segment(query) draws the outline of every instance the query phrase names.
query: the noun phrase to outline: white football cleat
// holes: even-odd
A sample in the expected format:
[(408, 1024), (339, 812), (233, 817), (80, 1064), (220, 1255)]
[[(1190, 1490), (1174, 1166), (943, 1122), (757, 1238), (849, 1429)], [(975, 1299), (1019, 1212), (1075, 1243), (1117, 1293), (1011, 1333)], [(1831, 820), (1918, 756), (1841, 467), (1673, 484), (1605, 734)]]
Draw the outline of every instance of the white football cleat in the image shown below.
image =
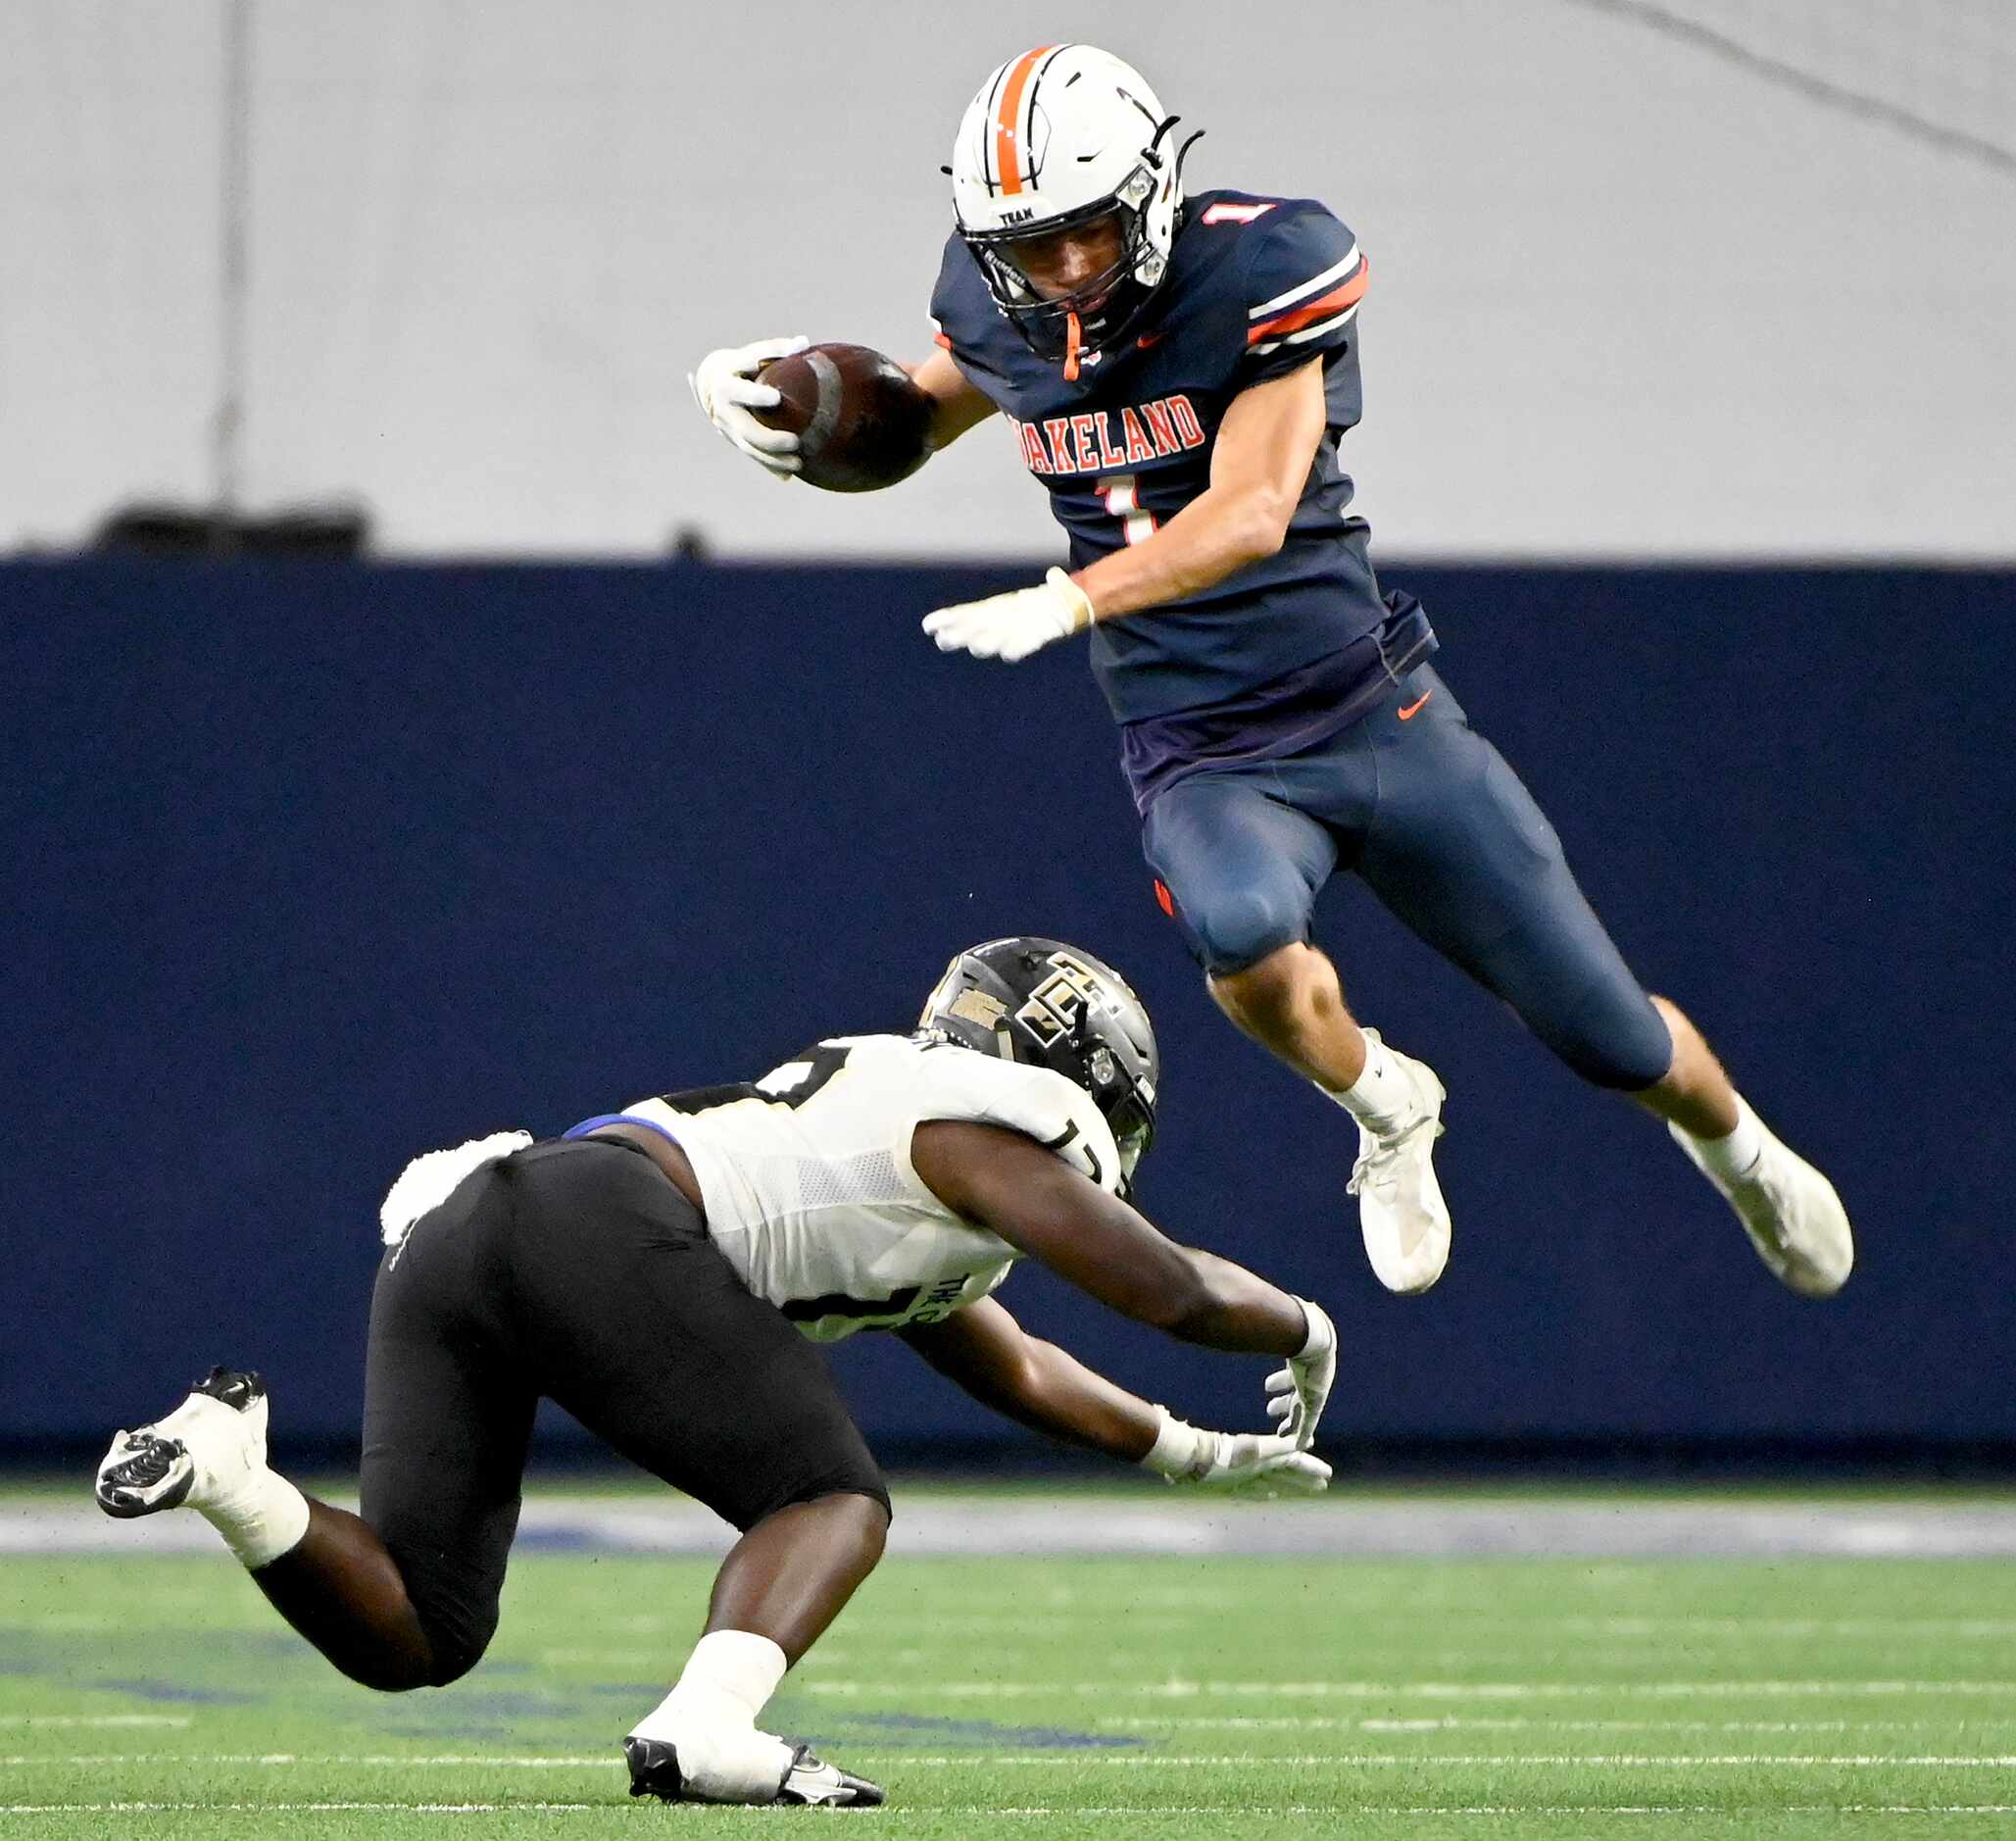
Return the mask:
[[(1446, 1267), (1451, 1241), (1451, 1218), (1432, 1166), (1433, 1144), (1445, 1129), (1440, 1118), (1446, 1091), (1438, 1076), (1423, 1063), (1387, 1046), (1387, 1051), (1405, 1072), (1414, 1090), (1414, 1104), (1389, 1131), (1377, 1132), (1358, 1120), (1359, 1151), (1347, 1191), (1358, 1196), (1361, 1235), (1374, 1273), (1386, 1288), (1400, 1294), (1417, 1294), (1434, 1285)], [(1367, 1039), (1381, 1041), (1375, 1030), (1365, 1029)]]
[(682, 1762), (679, 1745), (668, 1739), (631, 1736), (623, 1741), (632, 1797), (654, 1796), (664, 1802), (704, 1802), (765, 1806), (875, 1807), (886, 1801), (880, 1786), (820, 1761), (806, 1744), (793, 1747), (764, 1733), (753, 1731), (707, 1735), (689, 1731), (682, 1739), (688, 1754)]
[(132, 1518), (182, 1506), (203, 1509), (233, 1498), (265, 1467), (268, 1401), (263, 1380), (258, 1373), (216, 1368), (168, 1416), (139, 1429), (118, 1433), (98, 1468), (94, 1494), (102, 1511), (119, 1518)]
[(775, 1801), (784, 1806), (876, 1807), (887, 1801), (881, 1786), (817, 1759), (808, 1745), (799, 1744), (794, 1753), (792, 1767)]
[(1731, 1205), (1766, 1267), (1789, 1288), (1807, 1297), (1829, 1297), (1840, 1290), (1850, 1274), (1854, 1259), (1852, 1232), (1844, 1209), (1829, 1179), (1760, 1124), (1763, 1148), (1751, 1169), (1740, 1177), (1725, 1178), (1707, 1168), (1689, 1133), (1669, 1121), (1669, 1134)]

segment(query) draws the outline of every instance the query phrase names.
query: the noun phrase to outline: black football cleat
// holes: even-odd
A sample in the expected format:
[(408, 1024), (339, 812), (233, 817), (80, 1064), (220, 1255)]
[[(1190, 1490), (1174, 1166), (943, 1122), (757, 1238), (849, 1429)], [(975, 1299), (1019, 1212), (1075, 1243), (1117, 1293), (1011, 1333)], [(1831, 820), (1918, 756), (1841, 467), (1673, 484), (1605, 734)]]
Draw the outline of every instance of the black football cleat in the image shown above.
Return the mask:
[(629, 1793), (632, 1798), (655, 1796), (665, 1802), (691, 1800), (684, 1795), (684, 1784), (675, 1747), (668, 1742), (632, 1736), (623, 1740), (623, 1751), (631, 1772)]
[[(241, 1468), (248, 1453), (234, 1448), (254, 1443), (263, 1454), (267, 1414), (266, 1388), (259, 1373), (218, 1367), (195, 1384), (181, 1406), (152, 1424), (118, 1434), (98, 1469), (93, 1495), (103, 1512), (118, 1518), (134, 1518), (182, 1506), (197, 1480), (200, 1457), (224, 1462), (235, 1456)], [(213, 1401), (243, 1418), (221, 1417)]]
[(192, 1386), (190, 1393), (216, 1399), (241, 1413), (247, 1412), (266, 1395), (266, 1385), (260, 1372), (250, 1370), (234, 1370), (220, 1366), (213, 1368), (203, 1379)]
[(194, 1466), (182, 1441), (144, 1430), (119, 1433), (98, 1470), (94, 1493), (100, 1509), (117, 1518), (131, 1518), (178, 1507), (186, 1497), (194, 1479)]

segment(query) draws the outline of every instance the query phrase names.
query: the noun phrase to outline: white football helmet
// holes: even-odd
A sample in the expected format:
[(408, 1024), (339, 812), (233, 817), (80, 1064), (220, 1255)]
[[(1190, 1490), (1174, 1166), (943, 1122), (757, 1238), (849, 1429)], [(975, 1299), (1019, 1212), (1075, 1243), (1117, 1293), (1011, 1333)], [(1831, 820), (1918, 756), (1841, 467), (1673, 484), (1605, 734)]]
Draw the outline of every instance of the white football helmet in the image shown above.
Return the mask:
[[(1073, 376), (1079, 359), (1118, 342), (1166, 274), (1182, 197), (1181, 166), (1195, 133), (1178, 149), (1169, 139), (1176, 123), (1133, 67), (1095, 46), (1069, 44), (1036, 47), (997, 69), (974, 96), (961, 121), (950, 167), (958, 230), (971, 251), (1001, 311), (1040, 354), (1062, 359)], [(1013, 256), (1016, 241), (1087, 225), (1109, 214), (1119, 217), (1123, 251), (1117, 265), (1062, 300), (1043, 300), (1034, 290)]]

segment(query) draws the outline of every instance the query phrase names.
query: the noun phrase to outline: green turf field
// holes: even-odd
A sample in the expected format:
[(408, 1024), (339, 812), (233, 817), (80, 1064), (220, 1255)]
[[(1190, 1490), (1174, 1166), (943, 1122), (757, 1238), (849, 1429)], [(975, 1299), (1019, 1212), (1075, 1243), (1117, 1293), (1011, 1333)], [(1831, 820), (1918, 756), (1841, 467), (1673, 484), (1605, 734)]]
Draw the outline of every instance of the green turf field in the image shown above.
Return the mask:
[(665, 1824), (724, 1836), (839, 1822), (893, 1837), (1949, 1836), (2016, 1835), (2016, 1573), (2001, 1561), (1077, 1559), (891, 1559), (773, 1706), (772, 1724), (885, 1783), (892, 1801), (881, 1812), (750, 1812), (631, 1805), (615, 1741), (664, 1691), (695, 1630), (713, 1566), (704, 1560), (532, 1553), (515, 1562), (500, 1637), (476, 1673), (446, 1691), (383, 1698), (344, 1683), (293, 1637), (222, 1553), (198, 1558), (11, 1557), (0, 1563), (0, 1829), (10, 1836), (236, 1837), (604, 1836)]

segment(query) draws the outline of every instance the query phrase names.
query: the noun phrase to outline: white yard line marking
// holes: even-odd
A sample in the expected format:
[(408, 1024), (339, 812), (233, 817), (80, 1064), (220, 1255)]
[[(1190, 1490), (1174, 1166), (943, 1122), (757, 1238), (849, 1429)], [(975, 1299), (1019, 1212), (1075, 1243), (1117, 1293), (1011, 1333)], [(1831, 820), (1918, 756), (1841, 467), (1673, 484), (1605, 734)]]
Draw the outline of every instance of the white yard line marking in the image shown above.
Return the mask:
[[(1322, 1716), (1293, 1717), (1181, 1716), (1147, 1713), (1134, 1716), (1105, 1716), (1092, 1722), (1104, 1730), (1155, 1729), (1287, 1730), (1352, 1730), (1368, 1733), (1421, 1733), (1439, 1731), (1639, 1731), (1774, 1734), (1948, 1730), (1953, 1722), (1925, 1720), (1724, 1721), (1650, 1719), (1570, 1719), (1449, 1717), (1412, 1719)], [(1969, 1726), (2016, 1726), (2015, 1718), (1965, 1721)]]
[(88, 1766), (164, 1765), (244, 1766), (273, 1768), (329, 1766), (515, 1768), (525, 1769), (601, 1767), (615, 1770), (621, 1766), (620, 1755), (612, 1751), (580, 1756), (432, 1755), (372, 1754), (369, 1755), (214, 1754), (163, 1752), (135, 1754), (55, 1755), (22, 1755), (0, 1758), (0, 1766), (17, 1767), (37, 1765)]
[(1203, 1697), (1478, 1700), (1783, 1698), (1949, 1696), (2016, 1699), (2016, 1681), (1921, 1681), (1917, 1680), (1506, 1683), (1315, 1681), (1129, 1681), (1027, 1682), (976, 1680), (898, 1683), (811, 1679), (795, 1684), (797, 1691), (838, 1697), (895, 1698), (912, 1702), (946, 1699), (1084, 1696), (1187, 1699)]
[[(24, 1803), (0, 1805), (0, 1815), (43, 1815), (178, 1813), (406, 1813), (437, 1815), (515, 1813), (607, 1813), (615, 1803), (516, 1802), (513, 1803), (313, 1802), (263, 1802), (255, 1803), (184, 1802)], [(1613, 1816), (1728, 1816), (1729, 1805), (1404, 1805), (1316, 1804), (1274, 1805), (1241, 1802), (1241, 1813), (1265, 1816), (1523, 1816), (1565, 1817)], [(936, 1806), (926, 1815), (1043, 1818), (1226, 1815), (1223, 1805), (1179, 1806), (1175, 1805), (1134, 1806), (1103, 1804), (1068, 1806)], [(1828, 1804), (1774, 1806), (1773, 1816), (2005, 1816), (2016, 1814), (2016, 1804)]]
[(543, 1667), (590, 1667), (608, 1669), (647, 1669), (665, 1670), (676, 1657), (668, 1646), (649, 1649), (551, 1649), (538, 1652), (538, 1661)]
[(1626, 1636), (1647, 1636), (1678, 1632), (1696, 1634), (1716, 1633), (1746, 1637), (1872, 1636), (1890, 1638), (1905, 1635), (1961, 1639), (2002, 1640), (2016, 1635), (2016, 1618), (1865, 1617), (1835, 1619), (1748, 1617), (1691, 1616), (1668, 1617), (1569, 1616), (1553, 1621), (1563, 1631)]
[[(1376, 1805), (1350, 1803), (1268, 1805), (1241, 1801), (1239, 1813), (1268, 1816), (1524, 1816), (1580, 1817), (1602, 1816), (1725, 1816), (1757, 1813), (1746, 1809), (1732, 1810), (1729, 1805)], [(1104, 1804), (1089, 1806), (1009, 1807), (976, 1806), (936, 1806), (931, 1814), (1019, 1817), (1180, 1816), (1226, 1816), (1224, 1805), (1185, 1806), (1163, 1805), (1134, 1807)], [(1873, 1815), (2001, 1816), (2016, 1813), (2016, 1805), (1830, 1804), (1772, 1806), (1769, 1815), (1859, 1816)]]
[(446, 1814), (502, 1813), (520, 1811), (551, 1813), (609, 1809), (610, 1804), (525, 1802), (510, 1804), (473, 1803), (462, 1804), (433, 1804), (403, 1802), (307, 1802), (279, 1803), (265, 1801), (259, 1803), (137, 1802), (23, 1804), (0, 1805), (0, 1815), (55, 1814), (202, 1813), (320, 1813), (353, 1812)]
[(0, 1715), (0, 1726), (93, 1728), (150, 1727), (186, 1728), (192, 1724), (192, 1716), (133, 1715), (73, 1716), (30, 1714)]
[(1769, 1755), (1765, 1754), (1690, 1755), (1589, 1754), (1314, 1754), (1291, 1756), (1224, 1755), (1203, 1756), (1069, 1752), (1060, 1754), (909, 1758), (890, 1753), (885, 1767), (893, 1773), (909, 1767), (1020, 1766), (1152, 1768), (1156, 1767), (1266, 1769), (1278, 1767), (1412, 1768), (1526, 1766), (1530, 1767), (1746, 1768), (1757, 1766), (1874, 1768), (1901, 1767), (2008, 1769), (2016, 1766), (2016, 1756)]
[(1359, 1753), (1282, 1756), (1239, 1755), (1197, 1756), (1075, 1751), (1067, 1753), (910, 1758), (889, 1753), (886, 1768), (894, 1773), (910, 1767), (1024, 1766), (1152, 1768), (1266, 1768), (1289, 1767), (1389, 1768), (1503, 1767), (1746, 1768), (1759, 1766), (1865, 1768), (1916, 1767), (2007, 1769), (2016, 1766), (2016, 1756), (1947, 1756), (1716, 1754), (1406, 1754)]
[[(1436, 1768), (1449, 1766), (1606, 1767), (1660, 1768), (1785, 1766), (1827, 1768), (2016, 1768), (2016, 1754), (1960, 1755), (1807, 1754), (1682, 1754), (1352, 1753), (1293, 1755), (1174, 1755), (1074, 1750), (1045, 1753), (910, 1756), (879, 1750), (870, 1743), (854, 1749), (888, 1761), (887, 1769), (994, 1767), (1244, 1768)], [(0, 1758), (2, 1766), (164, 1765), (406, 1768), (618, 1769), (618, 1760), (611, 1753), (571, 1756), (444, 1755), (219, 1755), (155, 1753), (113, 1755), (30, 1755)]]

